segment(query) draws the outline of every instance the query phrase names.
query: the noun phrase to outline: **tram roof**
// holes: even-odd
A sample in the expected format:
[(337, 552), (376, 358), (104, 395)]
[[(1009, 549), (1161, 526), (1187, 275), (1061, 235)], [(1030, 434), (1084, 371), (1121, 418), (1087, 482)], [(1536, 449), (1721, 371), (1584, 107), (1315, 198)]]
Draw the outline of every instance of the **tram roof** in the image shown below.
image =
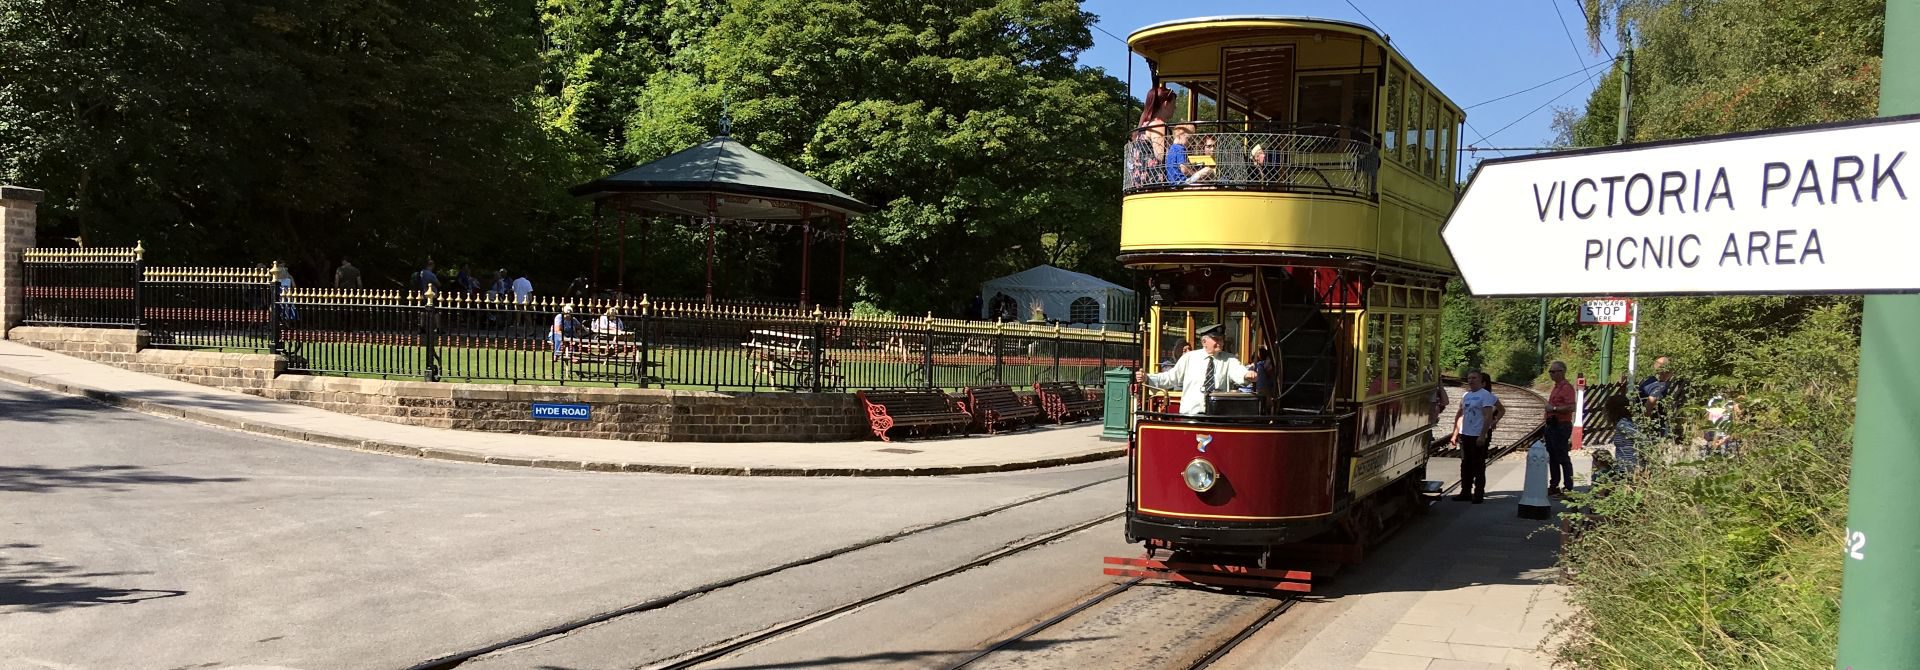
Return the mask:
[[(1342, 20), (1292, 15), (1222, 15), (1171, 20), (1145, 26), (1130, 33), (1127, 42), (1130, 50), (1152, 60), (1165, 51), (1210, 42), (1222, 41), (1257, 33), (1289, 28), (1350, 34), (1372, 42), (1394, 53), (1417, 78), (1438, 89), (1412, 62), (1391, 43), (1388, 37), (1368, 25)], [(1458, 105), (1443, 93), (1438, 93), (1450, 104)], [(1181, 40), (1168, 39), (1176, 35), (1186, 37)]]
[(1145, 26), (1130, 33), (1127, 41), (1131, 44), (1146, 33), (1159, 32), (1167, 28), (1203, 24), (1229, 24), (1209, 26), (1219, 28), (1253, 27), (1246, 25), (1231, 25), (1236, 24), (1291, 24), (1303, 27), (1326, 26), (1338, 26), (1370, 37), (1384, 44), (1388, 39), (1369, 26), (1347, 21), (1295, 15), (1222, 15), (1171, 20)]

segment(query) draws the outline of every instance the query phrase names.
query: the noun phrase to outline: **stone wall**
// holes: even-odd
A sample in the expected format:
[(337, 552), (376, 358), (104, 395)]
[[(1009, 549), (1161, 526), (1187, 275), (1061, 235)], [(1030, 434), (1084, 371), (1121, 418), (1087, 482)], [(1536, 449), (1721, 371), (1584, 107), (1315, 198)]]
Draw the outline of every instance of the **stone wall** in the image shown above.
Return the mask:
[(0, 336), (19, 323), (23, 316), (23, 293), (24, 283), (22, 263), (23, 252), (36, 244), (37, 206), (45, 194), (38, 190), (0, 184)]
[[(370, 380), (339, 377), (282, 375), (263, 393), (267, 397), (391, 422), (451, 429), (643, 441), (748, 442), (757, 441), (835, 441), (863, 439), (871, 435), (857, 399), (850, 394), (750, 393), (742, 394), (654, 389), (581, 388)], [(532, 419), (532, 403), (583, 403), (591, 406), (590, 421)]]
[(224, 388), (261, 396), (285, 367), (285, 358), (267, 354), (228, 353), (186, 350), (143, 349), (146, 335), (131, 329), (111, 329), (33, 326), (20, 326), (9, 330), (7, 338), (34, 347), (96, 362), (105, 363), (137, 372), (218, 388)]
[(45, 350), (92, 361), (126, 367), (137, 358), (144, 343), (142, 333), (132, 329), (84, 328), (70, 327), (19, 326), (6, 331), (7, 339)]
[[(25, 326), (12, 329), (7, 338), (43, 349), (152, 375), (396, 423), (451, 429), (643, 441), (749, 442), (761, 441), (844, 441), (870, 438), (869, 428), (857, 398), (851, 394), (735, 393), (649, 389), (438, 383), (284, 374), (285, 359), (275, 355), (144, 349), (144, 336), (133, 330)], [(532, 404), (538, 402), (590, 404), (590, 421), (532, 419)]]

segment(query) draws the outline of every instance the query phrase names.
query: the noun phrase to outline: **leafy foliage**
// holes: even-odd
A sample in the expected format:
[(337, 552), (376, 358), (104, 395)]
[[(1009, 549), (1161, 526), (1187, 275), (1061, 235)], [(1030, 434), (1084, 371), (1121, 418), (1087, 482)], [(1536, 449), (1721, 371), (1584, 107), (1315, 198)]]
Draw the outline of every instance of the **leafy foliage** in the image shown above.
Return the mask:
[[(847, 267), (856, 299), (901, 312), (958, 311), (981, 280), (1043, 262), (1117, 278), (1118, 157), (1129, 104), (1122, 82), (1074, 61), (1090, 44), (1091, 17), (1072, 0), (963, 0), (941, 3), (804, 0), (544, 0), (532, 7), (498, 0), (425, 0), (399, 5), (371, 0), (184, 0), (149, 6), (102, 0), (0, 0), (0, 180), (46, 188), (42, 238), (76, 237), (98, 247), (144, 240), (158, 263), (252, 264), (285, 257), (304, 282), (320, 281), (344, 255), (367, 270), (370, 286), (396, 286), (428, 254), (446, 266), (513, 264), (547, 288), (588, 272), (596, 243), (606, 271), (625, 248), (629, 283), (659, 293), (698, 295), (704, 281), (705, 232), (666, 225), (595, 226), (566, 187), (687, 147), (714, 134), (724, 108), (743, 142), (881, 208), (855, 222)], [(717, 290), (725, 296), (790, 298), (801, 263), (798, 234), (727, 229), (718, 235)], [(831, 286), (834, 259), (816, 253), (814, 286)]]
[(363, 264), (409, 267), (429, 251), (460, 257), (501, 246), (535, 247), (528, 233), (554, 206), (540, 178), (554, 159), (525, 102), (538, 74), (527, 58), (535, 35), (529, 14), (510, 3), (431, 0), (399, 6), (366, 0), (182, 1), (150, 5), (94, 0), (5, 0), (0, 3), (0, 81), (0, 178), (48, 188), (43, 238), (75, 236), (99, 246), (145, 240), (159, 262), (256, 262), (283, 256), (304, 276), (319, 277), (341, 255), (360, 257)]
[[(1657, 458), (1635, 477), (1574, 496), (1571, 504), (1589, 506), (1595, 522), (1569, 542), (1561, 561), (1574, 575), (1573, 598), (1579, 614), (1562, 625), (1569, 630), (1559, 656), (1577, 667), (1626, 668), (1667, 667), (1753, 667), (1806, 668), (1831, 666), (1836, 640), (1842, 545), (1845, 516), (1853, 385), (1835, 381), (1854, 378), (1858, 357), (1858, 314), (1849, 304), (1818, 308), (1791, 334), (1730, 358), (1747, 387), (1744, 422), (1734, 430), (1746, 445), (1738, 457), (1661, 463)], [(1651, 440), (1642, 440), (1641, 453), (1662, 453)]]
[(802, 0), (735, 2), (714, 27), (674, 56), (668, 70), (649, 79), (627, 128), (626, 155), (639, 162), (702, 139), (724, 103), (743, 142), (878, 207), (879, 211), (856, 220), (849, 264), (860, 278), (859, 293), (879, 305), (910, 313), (958, 310), (981, 280), (1043, 262), (1116, 276), (1118, 151), (1126, 130), (1127, 97), (1119, 80), (1074, 64), (1074, 55), (1091, 45), (1090, 16), (1069, 0), (980, 0), (944, 3)]
[[(1841, 546), (1859, 344), (1860, 300), (1842, 296), (1653, 298), (1641, 301), (1641, 355), (1672, 355), (1680, 374), (1694, 379), (1696, 402), (1716, 392), (1743, 398), (1744, 418), (1733, 430), (1746, 446), (1737, 458), (1652, 463), (1638, 476), (1574, 501), (1593, 507), (1586, 531), (1570, 539), (1561, 563), (1574, 575), (1572, 599), (1580, 608), (1558, 653), (1577, 667), (1831, 667), (1837, 628)], [(1635, 47), (1630, 135), (1633, 140), (1654, 140), (1869, 117), (1876, 110), (1883, 3), (1853, 0), (1813, 4), (1772, 3), (1759, 0), (1605, 0), (1588, 4), (1590, 37), (1615, 24)], [(1561, 142), (1574, 145), (1609, 144), (1616, 133), (1620, 70), (1592, 94), (1584, 111), (1559, 115)], [(1562, 350), (1591, 353), (1587, 343), (1561, 331)], [(1488, 309), (1507, 316), (1519, 306), (1498, 304)], [(1481, 348), (1513, 345), (1492, 340)]]

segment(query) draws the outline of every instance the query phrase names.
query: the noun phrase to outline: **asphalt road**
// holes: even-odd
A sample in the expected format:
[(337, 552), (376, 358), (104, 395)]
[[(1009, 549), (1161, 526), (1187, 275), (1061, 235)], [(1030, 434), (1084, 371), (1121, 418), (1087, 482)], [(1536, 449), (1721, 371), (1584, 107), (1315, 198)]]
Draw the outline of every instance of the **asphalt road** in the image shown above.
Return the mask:
[[(114, 409), (0, 382), (0, 668), (398, 668), (464, 651), (836, 549), (1123, 474), (1121, 462), (995, 475), (883, 479), (738, 478), (571, 472), (418, 460), (286, 442)], [(940, 565), (1013, 538), (1082, 520), (1067, 517), (1119, 510), (1119, 484), (1108, 483), (1048, 500), (1059, 515), (1006, 515), (1006, 523), (972, 523), (943, 528), (943, 541), (910, 545), (921, 568)], [(570, 635), (533, 656), (575, 649), (612, 664), (641, 663), (699, 646), (728, 612), (687, 613), (648, 630), (654, 646), (632, 655), (621, 639)], [(805, 598), (824, 603), (868, 588), (860, 562), (802, 594), (767, 588), (732, 612), (802, 610)], [(520, 665), (511, 653), (489, 657), (488, 665)]]

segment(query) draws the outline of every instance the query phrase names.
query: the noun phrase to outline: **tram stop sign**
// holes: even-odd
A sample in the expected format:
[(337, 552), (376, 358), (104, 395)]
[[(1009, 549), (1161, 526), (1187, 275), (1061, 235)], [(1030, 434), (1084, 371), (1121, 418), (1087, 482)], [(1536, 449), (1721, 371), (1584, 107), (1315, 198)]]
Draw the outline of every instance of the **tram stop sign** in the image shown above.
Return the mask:
[(1442, 228), (1443, 238), (1473, 296), (1533, 296), (1882, 293), (1920, 292), (1920, 114), (1852, 122), (1486, 160), (1475, 169), (1465, 194)]

